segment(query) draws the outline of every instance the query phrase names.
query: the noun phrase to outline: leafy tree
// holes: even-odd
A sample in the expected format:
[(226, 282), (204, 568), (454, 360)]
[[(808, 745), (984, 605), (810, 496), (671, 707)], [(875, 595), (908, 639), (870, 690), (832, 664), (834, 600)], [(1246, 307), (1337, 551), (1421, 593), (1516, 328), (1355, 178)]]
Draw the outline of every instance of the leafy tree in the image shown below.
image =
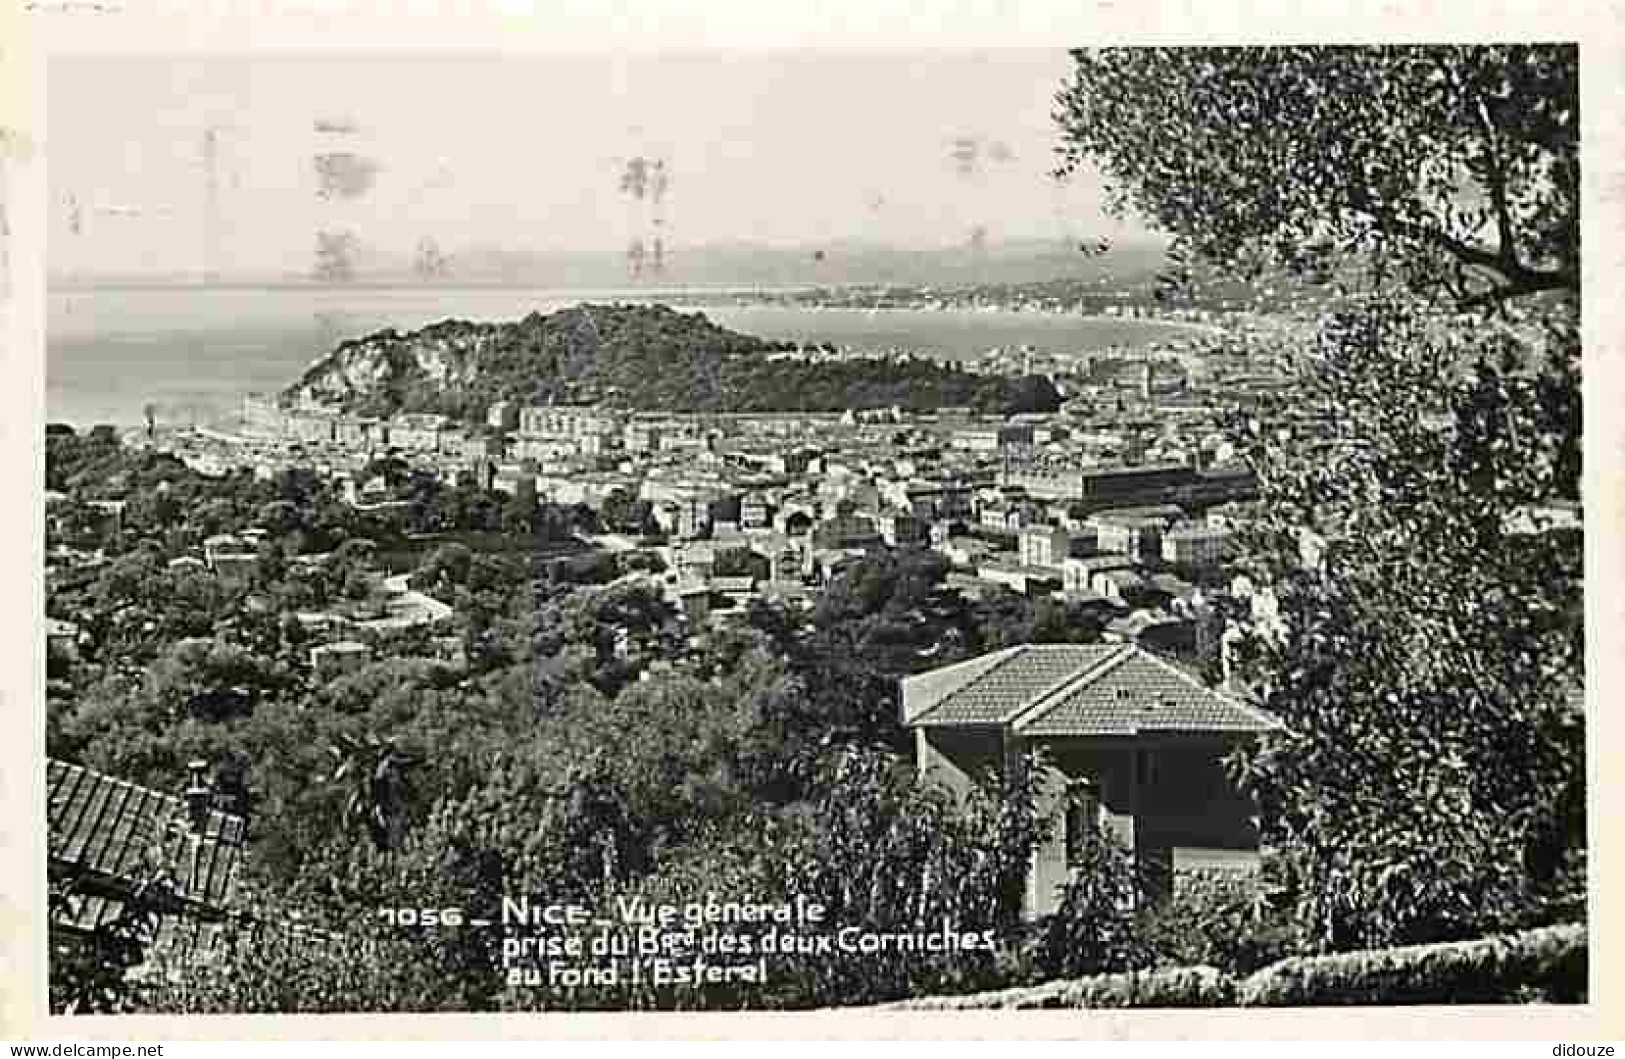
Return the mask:
[(335, 763), (330, 782), (348, 786), (351, 792), (345, 808), (346, 819), (352, 823), (359, 821), (376, 847), (382, 850), (399, 845), (409, 797), (409, 771), (421, 761), (397, 746), (394, 739), (367, 733), (359, 737), (340, 733), (328, 749)]
[(648, 501), (637, 498), (632, 491), (624, 488), (616, 488), (609, 492), (602, 503), (601, 518), (609, 530), (642, 535), (648, 533), (653, 525), (653, 505)]
[(1583, 716), (1571, 691), (1581, 682), (1580, 535), (1514, 532), (1545, 503), (1579, 497), (1579, 428), (1577, 55), (1572, 46), (1465, 47), (1113, 49), (1074, 52), (1075, 73), (1058, 98), (1065, 169), (1089, 160), (1114, 182), (1117, 200), (1172, 233), (1183, 255), (1253, 271), (1273, 263), (1307, 274), (1360, 264), (1361, 290), (1280, 352), (1301, 378), (1291, 399), (1235, 416), (1229, 433), (1260, 479), (1260, 520), (1243, 535), (1243, 565), (1279, 602), (1280, 622), (1251, 623), (1242, 668), (1287, 729), (1235, 758), (1237, 777), (1259, 797), (1264, 841), (1276, 848), (1300, 942), (1319, 950), (1458, 937), (1584, 913)]
[(454, 542), (438, 546), (427, 554), (409, 581), (413, 587), (432, 594), (447, 594), (455, 586), (467, 584), (474, 563), (474, 553), (465, 543)]
[(1078, 855), (1061, 896), (1060, 908), (1046, 919), (1037, 945), (1036, 965), (1042, 975), (1049, 978), (1077, 977), (1128, 970), (1146, 964), (1147, 954), (1134, 918), (1138, 887), (1132, 856), (1113, 835), (1092, 822), (1080, 829)]
[[(972, 406), (1006, 414), (1050, 405), (1057, 397), (1045, 380), (1014, 381), (930, 363), (869, 359), (814, 363), (766, 358), (791, 346), (725, 330), (698, 313), (683, 314), (664, 306), (588, 304), (500, 325), (445, 321), (404, 336), (391, 330), (339, 345), (334, 356), (312, 367), (298, 385), (351, 381), (334, 375), (341, 358), (371, 357), (383, 368), (380, 384), (352, 392), (347, 399), (352, 411), (385, 416), (401, 411), (437, 411), (458, 417), (479, 416), (497, 399), (594, 403), (646, 410), (781, 411), (860, 408)], [(474, 371), (452, 386), (425, 373), (410, 350), (428, 340), (465, 358)]]
[(1378, 268), (1395, 270), (1423, 288), (1443, 284), (1453, 297), (1466, 304), (1499, 303), (1537, 291), (1577, 291), (1579, 272), (1579, 152), (1578, 51), (1573, 45), (1110, 48), (1075, 51), (1072, 77), (1056, 97), (1065, 173), (1088, 161), (1106, 174), (1120, 209), (1130, 209), (1176, 235), (1178, 248), (1198, 257), (1254, 271), (1267, 261), (1307, 274), (1323, 273), (1349, 254), (1379, 254)]
[(1051, 379), (1043, 375), (1026, 375), (1009, 380), (1003, 412), (1007, 414), (1053, 413), (1059, 409), (1064, 399)]
[(1160, 902), (1139, 910), (1134, 930), (1146, 960), (1165, 967), (1214, 967), (1234, 975), (1247, 975), (1294, 953), (1297, 941), (1289, 919), (1274, 907), (1264, 877), (1221, 871), (1181, 871), (1175, 891)]
[[(1312, 945), (1335, 948), (1457, 938), (1583, 912), (1584, 788), (1584, 722), (1572, 692), (1583, 680), (1582, 551), (1577, 536), (1519, 531), (1519, 516), (1575, 489), (1577, 430), (1566, 404), (1547, 402), (1554, 378), (1575, 370), (1577, 340), (1572, 330), (1545, 335), (1538, 355), (1526, 334), (1455, 330), (1409, 313), (1367, 313), (1327, 330), (1318, 369), (1303, 387), (1337, 414), (1350, 437), (1330, 457), (1252, 437), (1265, 514), (1247, 535), (1249, 561), (1279, 601), (1282, 627), (1258, 632), (1255, 675), (1289, 730), (1245, 758), (1242, 775), (1261, 799), (1266, 837), (1283, 846), (1295, 871), (1301, 926)], [(1546, 375), (1519, 367), (1551, 355)], [(1305, 528), (1319, 545), (1305, 556)]]
[(98, 900), (95, 883), (84, 873), (52, 879), (48, 894), (50, 925), (49, 1007), (53, 1014), (120, 1014), (141, 1011), (149, 1005), (149, 992), (131, 973), (146, 960), (163, 914), (172, 910), (178, 900), (171, 876), (159, 864), (143, 864), (140, 879), (126, 892), (116, 915), (83, 933), (71, 932), (60, 925), (62, 920), (74, 920), (83, 904)]

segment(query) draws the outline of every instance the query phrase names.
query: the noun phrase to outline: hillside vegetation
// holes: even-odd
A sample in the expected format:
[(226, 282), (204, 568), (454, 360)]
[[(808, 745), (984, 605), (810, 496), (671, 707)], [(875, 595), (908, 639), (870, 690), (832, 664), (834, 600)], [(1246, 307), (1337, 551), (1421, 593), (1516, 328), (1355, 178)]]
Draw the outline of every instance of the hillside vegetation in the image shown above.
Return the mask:
[(316, 364), (286, 393), (291, 398), (314, 396), (367, 416), (404, 412), (438, 412), (466, 419), (480, 418), (493, 401), (595, 403), (643, 411), (743, 412), (831, 411), (898, 406), (915, 410), (964, 405), (984, 412), (1009, 413), (1054, 409), (1060, 398), (1046, 380), (979, 375), (929, 363), (871, 359), (816, 363), (770, 356), (796, 349), (795, 343), (774, 342), (720, 328), (701, 313), (683, 313), (664, 306), (586, 304), (548, 314), (534, 313), (518, 321), (498, 324), (447, 320), (404, 335), (391, 329), (343, 343)]

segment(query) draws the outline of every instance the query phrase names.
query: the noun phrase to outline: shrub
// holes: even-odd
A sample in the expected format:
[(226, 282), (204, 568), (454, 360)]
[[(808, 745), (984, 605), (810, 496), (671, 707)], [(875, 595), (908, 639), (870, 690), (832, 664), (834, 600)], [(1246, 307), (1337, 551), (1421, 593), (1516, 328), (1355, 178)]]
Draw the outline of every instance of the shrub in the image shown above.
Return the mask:
[(1085, 1008), (1108, 1007), (1149, 1007), (1158, 1008), (1226, 1006), (1234, 1002), (1236, 983), (1231, 976), (1213, 967), (1196, 966), (1107, 975), (1077, 980), (1065, 984), (1058, 997), (1061, 1007)]
[(1173, 894), (1141, 914), (1137, 933), (1150, 959), (1158, 966), (1173, 967), (1209, 965), (1234, 974), (1247, 974), (1293, 953), (1294, 932), (1281, 913), (1270, 906), (1262, 879), (1258, 875), (1219, 871), (1181, 871), (1176, 876)]
[(1583, 1003), (1587, 992), (1588, 942), (1585, 925), (1569, 924), (1469, 941), (1362, 951), (1322, 957), (1284, 959), (1242, 981), (1237, 997), (1242, 1005), (1266, 1006), (1503, 1003), (1537, 1001)]
[(1137, 881), (1131, 856), (1112, 835), (1098, 827), (1089, 827), (1080, 837), (1077, 862), (1073, 865), (1071, 881), (1064, 887), (1060, 907), (1045, 923), (1036, 951), (1037, 971), (1046, 977), (1068, 977), (1126, 970), (1144, 963), (1145, 951), (1136, 936), (1135, 907), (1137, 900)]

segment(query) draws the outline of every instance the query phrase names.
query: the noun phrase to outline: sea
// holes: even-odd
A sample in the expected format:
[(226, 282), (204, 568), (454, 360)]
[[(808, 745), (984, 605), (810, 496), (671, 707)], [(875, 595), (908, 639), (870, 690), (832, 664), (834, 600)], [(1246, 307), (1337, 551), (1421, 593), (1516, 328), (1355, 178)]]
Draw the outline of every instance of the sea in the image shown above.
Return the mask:
[(46, 421), (86, 425), (139, 426), (149, 406), (158, 425), (208, 425), (231, 420), (246, 393), (277, 391), (289, 385), (340, 342), (391, 327), (403, 332), (446, 319), (502, 322), (587, 302), (659, 302), (687, 311), (702, 311), (720, 326), (770, 339), (834, 344), (879, 353), (900, 349), (946, 361), (977, 357), (991, 349), (1030, 345), (1040, 352), (1065, 353), (1139, 347), (1189, 335), (1183, 324), (1011, 311), (800, 308), (726, 304), (738, 299), (719, 291), (398, 288), (100, 287), (52, 290), (47, 298)]

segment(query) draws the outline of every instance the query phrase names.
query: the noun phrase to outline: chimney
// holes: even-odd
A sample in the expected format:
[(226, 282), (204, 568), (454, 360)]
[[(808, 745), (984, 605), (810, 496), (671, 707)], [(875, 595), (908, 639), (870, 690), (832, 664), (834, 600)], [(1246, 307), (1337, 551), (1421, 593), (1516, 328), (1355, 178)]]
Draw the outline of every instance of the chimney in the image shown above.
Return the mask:
[(207, 762), (201, 759), (193, 759), (188, 763), (189, 783), (185, 793), (189, 820), (194, 833), (202, 834), (205, 828), (212, 801), (212, 791), (206, 779)]

